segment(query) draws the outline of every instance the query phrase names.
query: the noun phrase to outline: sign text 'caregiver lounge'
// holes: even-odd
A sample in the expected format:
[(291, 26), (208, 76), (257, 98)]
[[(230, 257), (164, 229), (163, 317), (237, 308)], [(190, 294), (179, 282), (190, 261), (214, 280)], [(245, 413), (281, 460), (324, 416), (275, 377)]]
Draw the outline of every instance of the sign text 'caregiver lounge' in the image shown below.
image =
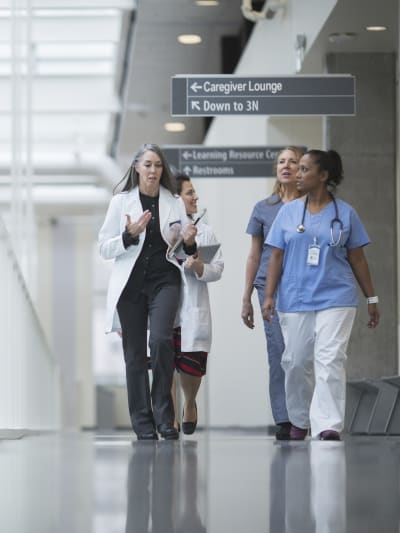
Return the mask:
[(172, 93), (171, 112), (172, 116), (201, 116), (236, 115), (355, 115), (355, 77), (348, 75), (303, 76), (275, 77), (246, 77), (224, 76), (179, 75), (172, 78)]

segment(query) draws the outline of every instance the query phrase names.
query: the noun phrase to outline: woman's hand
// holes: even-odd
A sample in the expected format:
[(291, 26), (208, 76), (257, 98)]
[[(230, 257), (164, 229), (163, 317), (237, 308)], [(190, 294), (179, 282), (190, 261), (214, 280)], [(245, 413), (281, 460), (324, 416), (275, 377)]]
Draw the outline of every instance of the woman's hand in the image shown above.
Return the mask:
[(188, 223), (183, 229), (181, 234), (184, 241), (186, 245), (190, 246), (195, 244), (195, 238), (197, 234), (197, 227), (192, 223)]
[(136, 237), (146, 229), (147, 225), (151, 219), (151, 211), (147, 210), (135, 221), (133, 223), (129, 214), (125, 215), (127, 220), (126, 225), (126, 229), (132, 237)]
[(200, 257), (196, 255), (194, 256), (189, 256), (186, 260), (184, 264), (185, 269), (192, 270), (199, 276), (201, 277), (203, 274), (204, 268), (204, 264)]
[(372, 329), (376, 327), (379, 323), (379, 321), (380, 315), (376, 304), (368, 304), (369, 321), (368, 322), (367, 326)]
[[(368, 264), (364, 252), (363, 247), (359, 247), (357, 248), (352, 248), (347, 250), (348, 260), (358, 283), (365, 296), (376, 294), (373, 286)], [(368, 307), (369, 320), (367, 326), (372, 329), (376, 327), (379, 323), (379, 311), (376, 303), (370, 303)]]
[(242, 306), (241, 316), (243, 323), (249, 328), (253, 330), (255, 326), (254, 321), (254, 313), (253, 306), (251, 302), (252, 301), (243, 301)]
[(262, 306), (262, 315), (264, 320), (271, 321), (274, 315), (275, 311), (275, 303), (274, 298), (270, 297), (266, 297)]

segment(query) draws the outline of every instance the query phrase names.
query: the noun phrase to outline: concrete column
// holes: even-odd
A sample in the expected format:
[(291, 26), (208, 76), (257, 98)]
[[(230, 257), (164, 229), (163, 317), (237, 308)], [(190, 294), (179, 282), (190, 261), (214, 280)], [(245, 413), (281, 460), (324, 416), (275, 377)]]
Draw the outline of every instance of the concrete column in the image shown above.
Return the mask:
[(350, 73), (356, 76), (357, 111), (356, 117), (328, 117), (326, 121), (326, 147), (336, 149), (343, 158), (345, 179), (338, 189), (338, 196), (355, 207), (369, 234), (372, 243), (365, 249), (375, 285), (376, 292), (380, 299), (381, 323), (376, 331), (367, 330), (367, 306), (362, 296), (349, 347), (348, 378), (388, 376), (398, 373), (397, 354), (397, 325), (398, 321), (397, 302), (397, 232), (396, 209), (396, 169), (395, 165), (396, 141), (396, 59), (394, 54), (374, 53), (355, 53), (351, 54), (334, 54), (327, 56), (328, 73)]

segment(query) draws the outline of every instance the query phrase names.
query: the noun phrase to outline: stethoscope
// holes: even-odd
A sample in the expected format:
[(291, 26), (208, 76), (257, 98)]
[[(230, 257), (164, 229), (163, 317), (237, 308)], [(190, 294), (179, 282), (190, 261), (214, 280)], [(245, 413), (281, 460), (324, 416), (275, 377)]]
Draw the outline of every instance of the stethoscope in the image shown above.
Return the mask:
[[(335, 217), (331, 220), (330, 227), (331, 241), (328, 246), (337, 247), (341, 240), (343, 229), (343, 224), (339, 217), (338, 206), (335, 198), (330, 192), (329, 195), (332, 200), (334, 204), (335, 212)], [(304, 224), (307, 207), (308, 206), (309, 196), (307, 195), (305, 200), (304, 205), (301, 223), (295, 228), (298, 233), (305, 233), (305, 228)], [(334, 238), (334, 227), (336, 223), (339, 227), (339, 232), (337, 241)]]

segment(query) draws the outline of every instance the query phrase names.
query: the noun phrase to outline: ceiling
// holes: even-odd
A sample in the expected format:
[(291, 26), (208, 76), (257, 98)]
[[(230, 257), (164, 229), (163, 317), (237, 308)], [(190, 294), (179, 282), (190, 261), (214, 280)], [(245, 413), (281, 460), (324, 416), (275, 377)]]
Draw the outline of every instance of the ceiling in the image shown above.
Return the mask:
[[(374, 0), (339, 0), (320, 32), (312, 47), (308, 52), (304, 62), (303, 73), (314, 73), (318, 61), (317, 57), (324, 57), (329, 53), (371, 53), (375, 52), (388, 53), (397, 53), (399, 45), (398, 36), (398, 0), (385, 0), (378, 3)], [(367, 31), (366, 27), (370, 25), (382, 25), (387, 27), (387, 31), (377, 32)]]
[[(204, 7), (196, 5), (194, 0), (145, 0), (139, 2), (133, 40), (133, 46), (129, 64), (129, 74), (123, 106), (123, 118), (119, 140), (118, 153), (120, 160), (130, 159), (137, 146), (144, 142), (154, 142), (161, 145), (169, 144), (202, 143), (205, 131), (205, 120), (193, 118), (175, 119), (185, 124), (186, 128), (183, 133), (168, 133), (164, 128), (164, 123), (175, 120), (170, 116), (170, 91), (171, 77), (177, 74), (213, 74), (222, 72), (222, 56), (221, 39), (225, 36), (241, 36), (245, 20), (241, 12), (241, 0), (219, 0), (219, 6)], [(197, 34), (201, 36), (202, 42), (196, 45), (181, 45), (176, 38), (183, 33)]]
[[(34, 152), (35, 182), (47, 187), (52, 185), (77, 187), (91, 195), (95, 187), (109, 190), (129, 163), (137, 147), (144, 142), (155, 142), (161, 145), (202, 143), (208, 122), (203, 118), (170, 118), (170, 89), (171, 77), (178, 74), (215, 74), (223, 72), (223, 56), (233, 62), (245, 45), (252, 23), (244, 19), (241, 10), (242, 0), (219, 0), (219, 5), (210, 7), (198, 6), (195, 0), (52, 0), (20, 0), (21, 5), (32, 5), (32, 47), (28, 48), (33, 56), (31, 79), (33, 91), (31, 137), (25, 136), (26, 118), (22, 112), (19, 124), (15, 112), (24, 100), (25, 80), (21, 83), (20, 93), (15, 92), (16, 82), (24, 79), (24, 53), (11, 47), (13, 22), (11, 7), (15, 3), (10, 0), (0, 0), (0, 140), (3, 148), (0, 154), (0, 183), (9, 184), (12, 149), (12, 131), (20, 131), (20, 145), (24, 151), (30, 141)], [(386, 0), (379, 2), (368, 0), (339, 0), (306, 57), (303, 66), (303, 73), (320, 72), (320, 58), (329, 52), (398, 52), (398, 0)], [(196, 33), (202, 37), (201, 45), (180, 45), (176, 37), (181, 33)], [(183, 121), (186, 127), (184, 133), (168, 133), (163, 124), (172, 120)], [(384, 32), (367, 32), (364, 27), (369, 24), (385, 24), (389, 29)], [(232, 36), (228, 46), (222, 47), (222, 39)], [(19, 23), (21, 30), (27, 30), (23, 16)], [(329, 37), (333, 34), (340, 34), (333, 42)], [(342, 33), (354, 33), (353, 39)], [(253, 6), (262, 7), (262, 0)]]
[(121, 67), (120, 53), (124, 46), (126, 19), (134, 9), (134, 0), (21, 0), (17, 2), (9, 0), (0, 0), (0, 123), (0, 183), (7, 185), (10, 181), (10, 168), (13, 178), (23, 173), (22, 167), (34, 166), (34, 182), (48, 186), (54, 183), (60, 186), (76, 184), (88, 187), (104, 182), (102, 158), (107, 152), (112, 118), (120, 111), (120, 103), (115, 88)]
[[(182, 133), (167, 133), (162, 126), (170, 119), (170, 79), (177, 74), (206, 74), (221, 73), (221, 37), (225, 35), (243, 35), (244, 18), (241, 12), (241, 0), (221, 0), (218, 7), (196, 7), (194, 0), (145, 0), (139, 3), (125, 99), (123, 106), (124, 118), (119, 134), (118, 157), (122, 165), (128, 165), (137, 146), (144, 142), (155, 142), (159, 144), (201, 144), (206, 126), (201, 118), (174, 118), (185, 123), (187, 129)], [(313, 61), (316, 56), (321, 57), (330, 52), (397, 52), (398, 44), (398, 0), (386, 0), (378, 3), (371, 0), (339, 0), (309, 53), (309, 58), (304, 63), (303, 73), (321, 72), (312, 69), (321, 64)], [(203, 39), (202, 44), (191, 46), (180, 45), (177, 41), (177, 35), (182, 32), (199, 34)], [(389, 30), (382, 32), (369, 32), (364, 28), (369, 24), (384, 24)], [(334, 40), (331, 34), (338, 34)]]

